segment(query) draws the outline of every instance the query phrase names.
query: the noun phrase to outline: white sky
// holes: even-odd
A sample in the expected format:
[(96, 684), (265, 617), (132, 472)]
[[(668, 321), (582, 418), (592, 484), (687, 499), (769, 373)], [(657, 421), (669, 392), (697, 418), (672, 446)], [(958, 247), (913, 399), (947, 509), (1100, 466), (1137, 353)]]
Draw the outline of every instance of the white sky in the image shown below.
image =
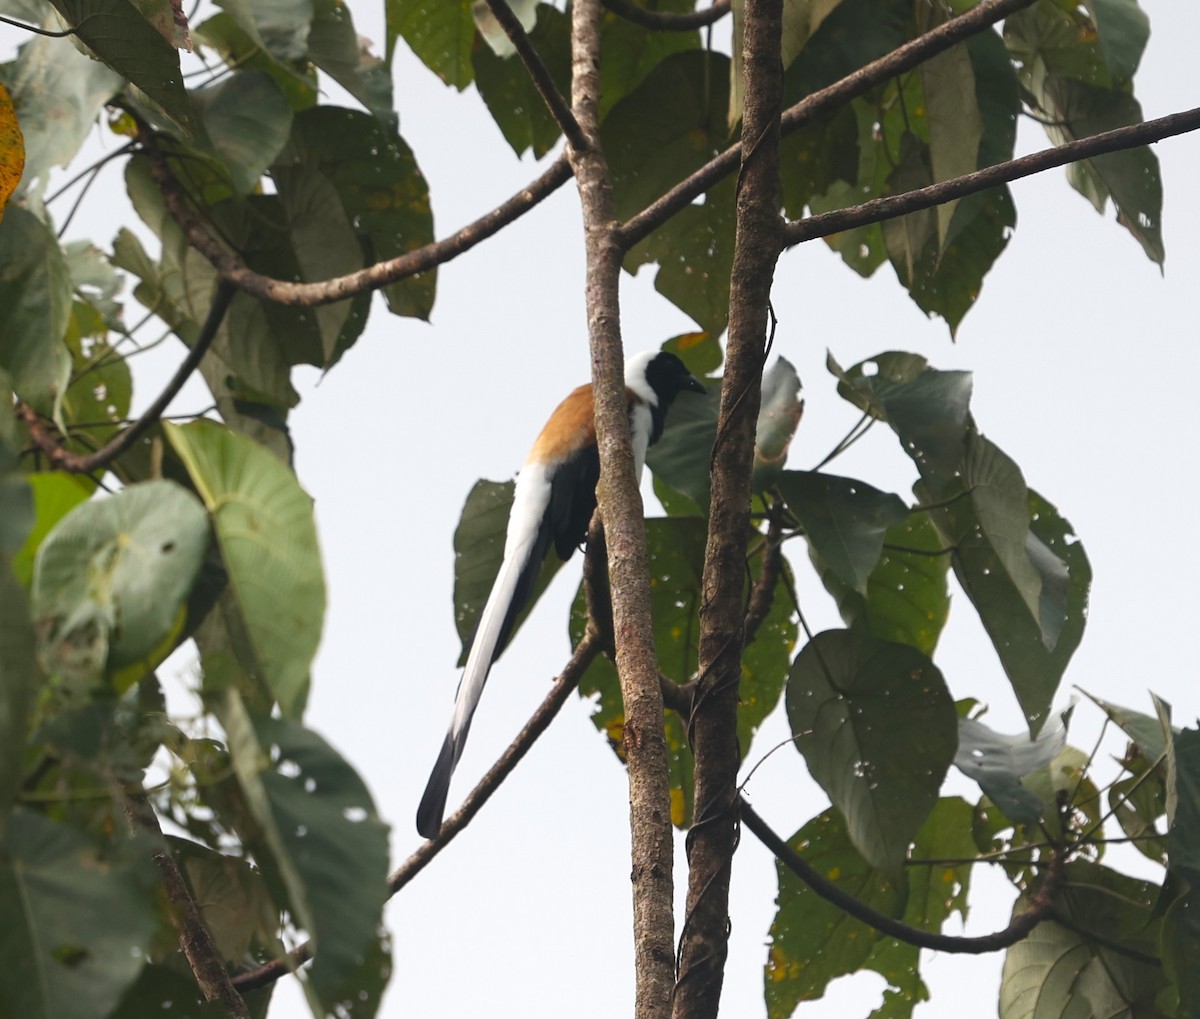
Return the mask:
[[(780, 322), (774, 349), (794, 363), (805, 383), (806, 413), (788, 463), (803, 469), (815, 465), (857, 418), (823, 368), (827, 348), (845, 365), (887, 349), (916, 350), (940, 368), (974, 369), (976, 421), (1075, 526), (1095, 569), (1088, 629), (1064, 682), (1144, 711), (1149, 687), (1174, 703), (1177, 723), (1193, 724), (1200, 709), (1191, 652), (1200, 554), (1186, 524), (1197, 502), (1195, 423), (1189, 399), (1199, 367), (1200, 195), (1194, 185), (1200, 139), (1194, 135), (1156, 145), (1165, 183), (1165, 279), (1109, 213), (1101, 219), (1056, 171), (1014, 185), (1019, 228), (952, 344), (942, 323), (926, 320), (885, 268), (861, 281), (818, 241), (783, 256), (773, 296)], [(419, 845), (411, 819), (444, 732), (457, 680), (451, 538), (463, 500), (476, 478), (510, 479), (550, 409), (588, 374), (578, 204), (570, 184), (506, 232), (441, 269), (432, 325), (387, 316), (378, 301), (367, 332), (326, 380), (298, 372), (303, 401), (293, 417), (299, 475), (315, 501), (331, 597), (307, 720), (363, 773), (392, 832), (394, 863)], [(387, 908), (396, 966), (381, 1014), (448, 1017), (488, 1014), (599, 1019), (628, 1014), (633, 1004), (626, 777), (576, 698), (467, 831)], [(394, 70), (401, 129), (431, 184), (437, 234), (443, 236), (505, 199), (538, 171), (514, 158), (473, 91), (461, 96), (445, 88), (400, 45)], [(522, 725), (567, 657), (566, 609), (578, 579), (578, 558), (563, 573), (492, 675), (452, 792), (451, 811)], [(776, 890), (773, 860), (747, 831), (735, 861), (725, 1015), (762, 1017), (762, 968)], [(1153, 33), (1136, 85), (1147, 119), (1197, 105), (1194, 41), (1200, 37), (1200, 6), (1147, 0)], [(955, 591), (950, 624), (935, 657), (954, 693), (990, 702), (989, 724), (1015, 733), (1023, 722), (1007, 682), (966, 598)], [(1001, 958), (925, 955), (922, 966), (934, 1000), (917, 1011), (925, 1019), (994, 1015)], [(826, 805), (798, 755), (784, 749), (758, 771), (748, 791), (760, 813), (786, 837)], [(624, 281), (625, 349), (645, 349), (695, 326), (652, 290), (652, 268)], [(907, 496), (914, 473), (891, 433), (880, 427), (831, 468)], [(866, 975), (839, 983), (799, 1015), (865, 1015), (878, 1004), (883, 979)], [(107, 246), (127, 215), (109, 201), (119, 182), (109, 169), (71, 232)], [(977, 869), (970, 932), (983, 934), (1006, 924), (1012, 897), (1002, 883)], [(841, 625), (834, 606), (800, 556), (801, 600), (815, 630)], [(1096, 710), (1085, 704), (1075, 714), (1071, 742), (1089, 751), (1099, 729)], [(781, 711), (758, 735), (748, 764), (788, 735)], [(376, 4), (353, 3), (359, 32), (378, 40), (384, 35)], [(296, 988), (278, 990), (271, 1019), (308, 1015)], [(1022, 152), (1045, 147), (1042, 129), (1025, 121), (1019, 143)], [(169, 371), (182, 353), (172, 342), (151, 371)], [(974, 799), (978, 792), (955, 773), (946, 789)], [(174, 410), (209, 402), (193, 387)], [(677, 874), (681, 902), (686, 876), (679, 836)], [(5, 54), (21, 36), (0, 26)]]

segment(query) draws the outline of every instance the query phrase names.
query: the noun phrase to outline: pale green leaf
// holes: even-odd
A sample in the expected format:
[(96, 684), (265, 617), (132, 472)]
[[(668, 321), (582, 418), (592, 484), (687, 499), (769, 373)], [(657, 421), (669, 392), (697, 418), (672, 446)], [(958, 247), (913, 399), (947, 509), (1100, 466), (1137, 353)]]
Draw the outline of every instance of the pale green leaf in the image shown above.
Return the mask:
[(104, 668), (117, 669), (144, 660), (174, 633), (210, 536), (203, 510), (190, 492), (170, 481), (151, 481), (129, 487), (112, 496), (80, 504), (63, 517), (39, 546), (35, 559), (31, 605), (39, 636), (39, 654), (47, 672), (94, 680)]
[(307, 697), (310, 665), (320, 639), (325, 606), (325, 587), (310, 497), (302, 490), (293, 472), (266, 449), (214, 422), (201, 420), (182, 426), (165, 423), (167, 437), (182, 460), (211, 517), (229, 579), (255, 658), (253, 665), (276, 698), (286, 717), (299, 716)]

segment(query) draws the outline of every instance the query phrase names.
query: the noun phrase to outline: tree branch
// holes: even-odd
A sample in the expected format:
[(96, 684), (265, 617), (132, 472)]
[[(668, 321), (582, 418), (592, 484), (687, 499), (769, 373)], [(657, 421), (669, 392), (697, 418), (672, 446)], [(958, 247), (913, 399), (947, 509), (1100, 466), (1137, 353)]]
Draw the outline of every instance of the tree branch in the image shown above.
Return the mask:
[(510, 40), (547, 108), (572, 148), (580, 149), (586, 146), (586, 139), (567, 102), (560, 92), (549, 71), (534, 47), (526, 31), (505, 0), (485, 0), (487, 6)]
[[(603, 643), (595, 630), (589, 630), (577, 646), (568, 662), (546, 696), (514, 739), (465, 799), (459, 809), (445, 820), (437, 837), (424, 843), (401, 864), (388, 878), (389, 897), (396, 894), (419, 874), (470, 822), (539, 738), (576, 688), (583, 674), (601, 649)], [(236, 988), (247, 990), (268, 984), (293, 971), (311, 958), (309, 944), (303, 944), (291, 953), (286, 960), (274, 960), (254, 970), (239, 975), (231, 981)]]
[(209, 313), (192, 347), (172, 378), (153, 402), (139, 418), (95, 452), (85, 455), (73, 453), (63, 447), (31, 406), (24, 403), (18, 404), (18, 410), (25, 422), (34, 442), (56, 468), (71, 473), (88, 474), (105, 467), (135, 444), (142, 435), (160, 419), (164, 411), (199, 365), (215, 339), (236, 289), (224, 281), (219, 281)]
[(688, 12), (661, 11), (649, 10), (630, 0), (602, 0), (605, 7), (611, 12), (624, 19), (640, 26), (659, 31), (689, 31), (708, 26), (713, 24), (729, 13), (731, 6), (730, 0), (716, 0), (709, 8)]
[(375, 263), (347, 275), (304, 284), (277, 279), (251, 270), (221, 243), (192, 208), (188, 196), (171, 171), (148, 126), (138, 122), (138, 138), (147, 157), (152, 176), (163, 195), (166, 208), (184, 232), (190, 245), (210, 262), (224, 281), (258, 298), (290, 306), (316, 306), (346, 299), (437, 267), (467, 251), (524, 215), (569, 180), (572, 172), (564, 155), (556, 158), (539, 177), (496, 208), (447, 237), (389, 260)]
[[(786, 136), (817, 117), (840, 107), (884, 81), (915, 67), (924, 61), (1001, 20), (1008, 15), (1032, 4), (1035, 0), (984, 0), (967, 12), (946, 22), (825, 88), (811, 94), (785, 111), (781, 121), (781, 133)], [(624, 250), (628, 250), (737, 168), (741, 155), (741, 142), (727, 149), (617, 228), (617, 238)]]
[(782, 571), (782, 545), (783, 523), (782, 514), (777, 509), (772, 511), (768, 524), (768, 531), (763, 543), (761, 570), (752, 589), (745, 613), (743, 647), (753, 642), (759, 628), (765, 620), (771, 609), (774, 597), (774, 590)]
[(600, 466), (597, 503), (605, 528), (617, 669), (625, 711), (623, 738), (629, 784), (635, 974), (635, 1016), (639, 1019), (667, 1019), (674, 980), (673, 849), (668, 762), (650, 604), (649, 572), (642, 502), (635, 476), (626, 391), (623, 383), (619, 293), (622, 251), (615, 239), (611, 179), (604, 153), (599, 144), (600, 0), (575, 0), (572, 6), (572, 99), (574, 113), (588, 140), (587, 147), (567, 150), (581, 198), (586, 260), (585, 290)]
[(125, 813), (130, 825), (144, 830), (154, 837), (157, 844), (153, 859), (160, 873), (167, 898), (173, 907), (169, 919), (178, 932), (180, 946), (206, 1002), (220, 1002), (230, 1019), (250, 1019), (250, 1010), (234, 986), (202, 917), (201, 913), (165, 840), (158, 818), (144, 794), (125, 797)]
[(728, 903), (732, 861), (738, 838), (737, 774), (741, 759), (737, 729), (741, 664), (747, 619), (743, 590), (756, 431), (768, 329), (768, 306), (775, 265), (782, 248), (782, 220), (779, 214), (779, 151), (783, 80), (780, 52), (783, 0), (745, 0), (743, 19), (743, 91), (745, 97), (739, 179), (737, 183), (735, 241), (731, 275), (728, 343), (715, 446), (713, 450), (709, 526), (701, 588), (699, 674), (687, 729), (694, 759), (694, 819), (686, 840), (689, 880), (673, 1009), (673, 1019), (717, 1019), (729, 936)]
[(848, 208), (812, 216), (787, 224), (785, 234), (788, 246), (925, 209), (1059, 166), (1104, 154), (1136, 147), (1200, 129), (1200, 107), (1191, 110), (1101, 133), (992, 166), (955, 178), (898, 195), (881, 198)]
[(1053, 899), (1061, 882), (1065, 853), (1063, 847), (1055, 846), (1043, 872), (1040, 885), (1030, 898), (1027, 909), (1013, 918), (1006, 928), (989, 935), (971, 937), (946, 935), (919, 929), (874, 910), (840, 888), (817, 871), (764, 821), (743, 797), (741, 801), (741, 820), (779, 860), (806, 883), (817, 895), (883, 934), (915, 946), (955, 954), (982, 954), (1002, 950), (1020, 941), (1043, 920), (1049, 918)]

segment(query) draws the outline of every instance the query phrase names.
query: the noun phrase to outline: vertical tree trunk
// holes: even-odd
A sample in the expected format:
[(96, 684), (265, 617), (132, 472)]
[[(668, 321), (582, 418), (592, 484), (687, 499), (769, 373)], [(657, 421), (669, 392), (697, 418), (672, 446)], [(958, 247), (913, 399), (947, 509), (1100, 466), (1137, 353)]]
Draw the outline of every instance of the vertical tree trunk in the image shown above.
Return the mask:
[(616, 659), (625, 709), (624, 742), (629, 776), (637, 1019), (667, 1019), (674, 980), (673, 867), (673, 834), (670, 817), (668, 763), (663, 724), (663, 707), (653, 638), (643, 510), (635, 478), (623, 377), (619, 308), (619, 275), (623, 252), (617, 240), (608, 167), (597, 141), (600, 0), (577, 0), (573, 7), (572, 44), (572, 107), (588, 146), (569, 151), (583, 206), (586, 259), (586, 294), (601, 475), (596, 495), (607, 542)]
[(706, 551), (701, 612), (700, 677), (688, 732), (695, 758), (694, 819), (688, 840), (689, 880), (686, 917), (680, 945), (680, 967), (673, 1011), (677, 1019), (717, 1016), (727, 951), (729, 885), (738, 824), (737, 776), (740, 760), (737, 719), (745, 608), (743, 594), (755, 432), (766, 343), (769, 298), (775, 264), (782, 247), (782, 221), (779, 214), (778, 151), (782, 87), (779, 44), (782, 0), (746, 0), (744, 9), (743, 76), (745, 102), (742, 135), (743, 154), (737, 193), (737, 215), (726, 364), (713, 465), (709, 534)]

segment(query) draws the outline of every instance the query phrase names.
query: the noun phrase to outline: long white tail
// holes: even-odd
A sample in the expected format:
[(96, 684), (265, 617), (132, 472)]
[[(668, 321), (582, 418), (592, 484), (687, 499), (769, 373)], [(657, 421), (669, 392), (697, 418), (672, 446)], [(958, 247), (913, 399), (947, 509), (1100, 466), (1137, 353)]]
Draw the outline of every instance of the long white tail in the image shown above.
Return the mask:
[(425, 838), (434, 838), (440, 829), (452, 775), (460, 757), (491, 667), (509, 635), (518, 613), (530, 597), (551, 539), (544, 520), (550, 496), (550, 486), (541, 465), (529, 464), (522, 472), (516, 488), (506, 537), (504, 558), (480, 617), (457, 692), (454, 710), (447, 734), (418, 809), (417, 830)]

